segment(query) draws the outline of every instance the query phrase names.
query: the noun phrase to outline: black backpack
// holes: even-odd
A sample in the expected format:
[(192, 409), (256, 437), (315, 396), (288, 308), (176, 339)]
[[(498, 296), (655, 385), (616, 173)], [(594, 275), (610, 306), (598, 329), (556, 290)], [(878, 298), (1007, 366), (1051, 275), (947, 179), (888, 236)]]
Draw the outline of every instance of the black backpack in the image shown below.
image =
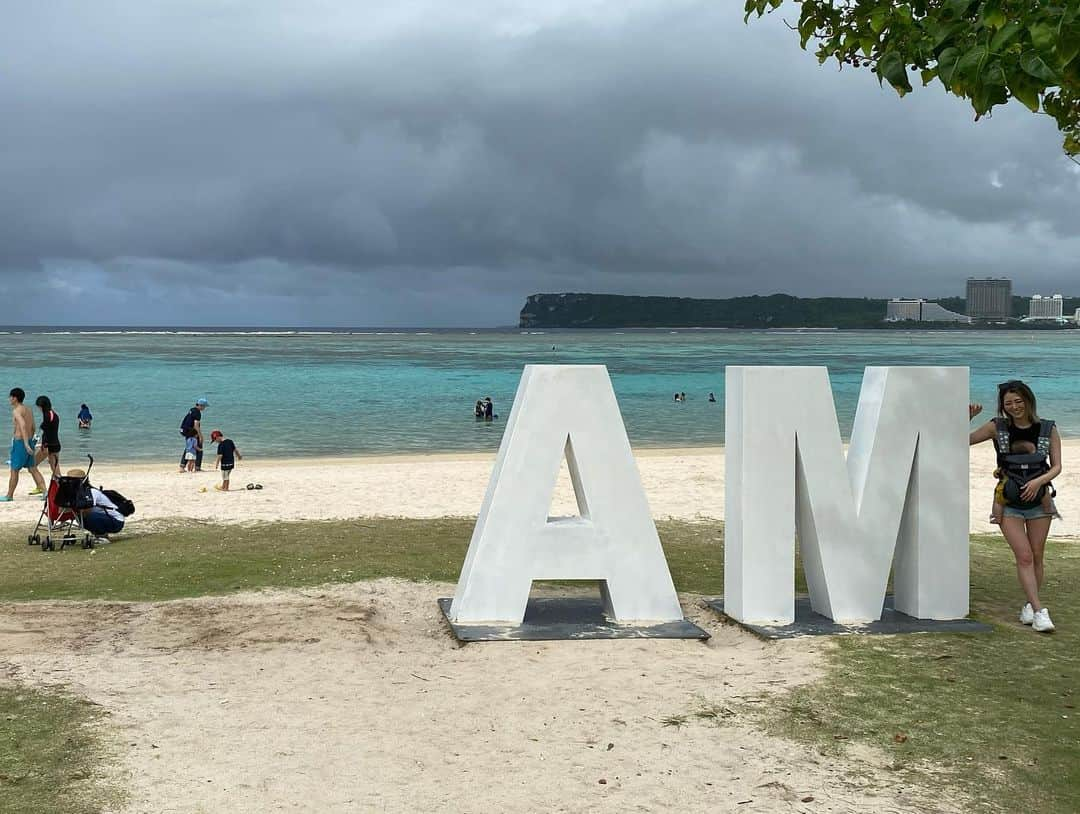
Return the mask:
[(1006, 505), (1024, 510), (1034, 508), (1040, 505), (1048, 489), (1052, 497), (1057, 496), (1052, 484), (1041, 486), (1032, 501), (1024, 501), (1021, 497), (1021, 492), (1029, 481), (1050, 471), (1049, 456), (1050, 437), (1055, 421), (1044, 419), (1040, 421), (1040, 430), (1035, 453), (1012, 453), (1008, 423), (1005, 418), (995, 417), (994, 422), (996, 431), (995, 442), (999, 472), (1004, 481), (1002, 492)]
[(135, 504), (130, 500), (115, 490), (103, 489), (100, 492), (116, 506), (118, 511), (125, 517), (132, 515), (135, 511)]

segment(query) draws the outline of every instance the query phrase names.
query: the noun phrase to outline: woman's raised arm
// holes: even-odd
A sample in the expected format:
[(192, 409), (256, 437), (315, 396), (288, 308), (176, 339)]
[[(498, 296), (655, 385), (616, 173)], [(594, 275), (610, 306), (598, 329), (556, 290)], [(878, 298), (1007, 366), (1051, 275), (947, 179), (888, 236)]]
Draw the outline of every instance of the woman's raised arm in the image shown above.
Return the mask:
[[(993, 439), (996, 433), (996, 429), (993, 421), (989, 421), (969, 434), (969, 445), (973, 445)], [(982, 411), (982, 405), (978, 403), (971, 403), (969, 406), (969, 420), (972, 419)]]

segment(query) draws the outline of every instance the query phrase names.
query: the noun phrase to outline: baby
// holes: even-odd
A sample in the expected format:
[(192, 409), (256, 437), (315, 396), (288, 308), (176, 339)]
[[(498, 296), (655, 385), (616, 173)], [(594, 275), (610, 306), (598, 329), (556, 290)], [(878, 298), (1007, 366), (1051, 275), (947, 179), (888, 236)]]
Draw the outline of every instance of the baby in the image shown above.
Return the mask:
[[(1004, 482), (1001, 478), (1000, 470), (995, 470), (995, 476), (999, 477), (999, 483), (994, 492), (994, 499), (989, 523), (1000, 525), (1005, 505), (1005, 500), (1003, 492)], [(1035, 443), (1029, 441), (1013, 441), (1010, 445), (1010, 454), (1034, 454), (1038, 451)], [(1055, 514), (1055, 509), (1051, 489), (1047, 487), (1041, 501), (1041, 508), (1049, 515)]]

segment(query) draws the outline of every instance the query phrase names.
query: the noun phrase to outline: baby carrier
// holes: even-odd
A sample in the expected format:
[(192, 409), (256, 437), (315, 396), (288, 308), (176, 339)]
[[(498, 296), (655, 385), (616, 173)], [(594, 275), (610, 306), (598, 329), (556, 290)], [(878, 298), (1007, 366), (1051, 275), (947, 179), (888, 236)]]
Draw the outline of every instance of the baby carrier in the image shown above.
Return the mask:
[(994, 422), (996, 431), (995, 442), (997, 453), (998, 476), (1002, 483), (1002, 495), (1006, 505), (1021, 509), (1031, 509), (1039, 506), (1049, 488), (1051, 497), (1057, 496), (1052, 484), (1042, 485), (1031, 501), (1025, 501), (1020, 497), (1025, 486), (1029, 481), (1042, 475), (1049, 471), (1050, 437), (1055, 421), (1042, 419), (1035, 453), (1011, 453), (1011, 443), (1008, 422), (1004, 417), (995, 417)]

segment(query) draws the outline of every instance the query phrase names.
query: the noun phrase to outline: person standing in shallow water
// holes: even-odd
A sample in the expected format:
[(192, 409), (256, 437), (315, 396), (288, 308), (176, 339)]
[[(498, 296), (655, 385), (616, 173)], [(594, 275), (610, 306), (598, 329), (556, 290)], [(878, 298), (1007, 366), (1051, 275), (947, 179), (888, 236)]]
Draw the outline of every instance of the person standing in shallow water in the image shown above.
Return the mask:
[[(1041, 602), (1039, 592), (1044, 582), (1044, 557), (1046, 540), (1056, 511), (1050, 511), (1039, 502), (1040, 494), (1061, 472), (1061, 442), (1056, 426), (1051, 426), (1046, 454), (1048, 468), (1040, 475), (1027, 481), (1018, 495), (1023, 506), (1006, 502), (1002, 509), (1000, 528), (1014, 555), (1018, 579), (1027, 601), (1019, 613), (1020, 622), (1039, 632), (1052, 632), (1055, 628), (1047, 609)], [(1000, 430), (1007, 430), (1008, 442), (1026, 441), (1039, 445), (1043, 420), (1038, 416), (1036, 398), (1030, 387), (1017, 379), (999, 385), (997, 410), (998, 418), (987, 422), (969, 434), (969, 445), (992, 440), (999, 445)], [(1012, 450), (998, 448), (999, 481), (998, 490), (1004, 492), (1005, 478), (1001, 469), (1004, 457)], [(973, 418), (983, 410), (981, 404), (971, 404), (968, 417)]]

